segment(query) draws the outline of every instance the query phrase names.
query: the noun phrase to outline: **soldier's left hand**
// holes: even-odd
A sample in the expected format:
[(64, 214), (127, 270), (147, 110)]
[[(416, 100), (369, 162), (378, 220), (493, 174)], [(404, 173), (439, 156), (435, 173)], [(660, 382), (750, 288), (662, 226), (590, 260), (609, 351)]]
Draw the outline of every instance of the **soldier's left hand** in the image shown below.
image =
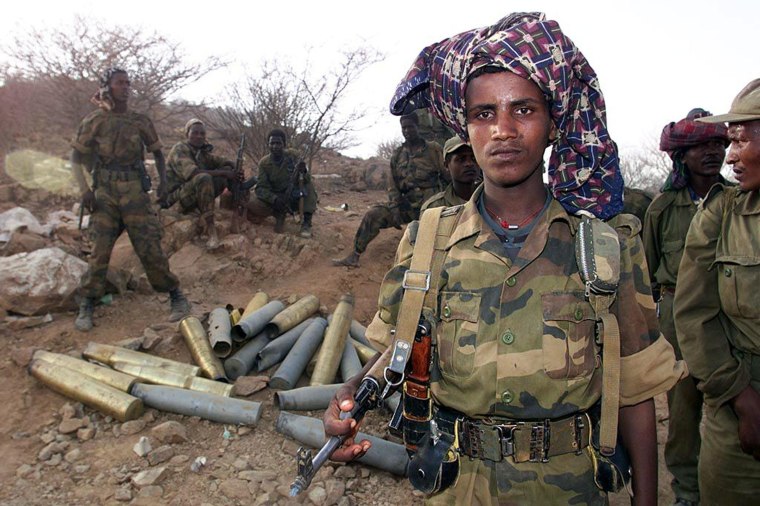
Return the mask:
[(165, 185), (160, 183), (157, 190), (157, 196), (159, 204), (163, 206), (167, 203), (168, 199), (168, 193)]
[(749, 384), (741, 393), (734, 398), (732, 404), (737, 415), (738, 419), (738, 433), (740, 445), (743, 452), (752, 455), (754, 459), (760, 461), (760, 394)]

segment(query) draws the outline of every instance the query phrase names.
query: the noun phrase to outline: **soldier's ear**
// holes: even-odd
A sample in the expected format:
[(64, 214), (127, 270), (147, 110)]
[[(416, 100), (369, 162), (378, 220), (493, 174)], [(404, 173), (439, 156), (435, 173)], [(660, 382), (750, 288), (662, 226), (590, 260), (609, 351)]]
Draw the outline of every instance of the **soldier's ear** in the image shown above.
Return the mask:
[(549, 144), (553, 144), (558, 138), (558, 131), (556, 126), (552, 120), (549, 133), (548, 142)]

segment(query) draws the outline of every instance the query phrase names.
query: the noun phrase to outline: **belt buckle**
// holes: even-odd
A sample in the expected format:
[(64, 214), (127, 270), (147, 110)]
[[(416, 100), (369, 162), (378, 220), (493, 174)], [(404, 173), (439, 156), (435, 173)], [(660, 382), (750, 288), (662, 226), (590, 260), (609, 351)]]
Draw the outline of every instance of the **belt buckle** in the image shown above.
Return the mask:
[(522, 425), (522, 421), (518, 423), (507, 425), (499, 425), (498, 428), (500, 439), (500, 444), (502, 456), (504, 458), (514, 455), (515, 451), (514, 436), (514, 432)]
[(530, 462), (548, 462), (549, 460), (548, 454), (550, 443), (550, 423), (548, 418), (541, 423), (533, 424), (531, 428), (530, 443)]

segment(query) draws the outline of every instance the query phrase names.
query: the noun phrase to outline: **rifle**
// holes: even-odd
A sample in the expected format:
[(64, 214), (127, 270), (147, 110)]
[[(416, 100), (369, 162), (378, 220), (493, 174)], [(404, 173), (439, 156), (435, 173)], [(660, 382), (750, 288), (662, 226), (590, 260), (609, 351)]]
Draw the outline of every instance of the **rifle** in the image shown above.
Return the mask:
[[(233, 186), (233, 207), (232, 230), (236, 232), (239, 230), (239, 223), (240, 217), (244, 215), (245, 211), (245, 206), (247, 202), (247, 190), (257, 182), (253, 176), (253, 181), (248, 188), (244, 188), (251, 180), (243, 182), (236, 180)], [(236, 160), (235, 167), (236, 174), (243, 174), (243, 163), (245, 143), (245, 133), (241, 133), (241, 138)]]

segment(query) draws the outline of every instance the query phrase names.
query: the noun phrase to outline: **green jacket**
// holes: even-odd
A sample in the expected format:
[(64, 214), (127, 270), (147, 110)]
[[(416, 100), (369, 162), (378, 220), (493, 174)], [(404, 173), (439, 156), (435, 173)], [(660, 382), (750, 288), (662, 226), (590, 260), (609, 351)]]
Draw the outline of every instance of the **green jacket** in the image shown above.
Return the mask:
[[(262, 200), (270, 204), (273, 204), (277, 196), (285, 194), (289, 186), (297, 165), (301, 158), (296, 150), (290, 149), (285, 149), (282, 160), (277, 164), (270, 155), (266, 155), (259, 161), (258, 168), (259, 173), (257, 185), (255, 191), (257, 197)], [(307, 187), (307, 192), (312, 192), (311, 177), (308, 171), (303, 179)]]
[(645, 218), (645, 214), (649, 206), (653, 200), (645, 191), (636, 188), (624, 187), (624, 206), (622, 212), (635, 215), (643, 225)]
[(189, 181), (197, 170), (216, 170), (226, 166), (231, 168), (235, 166), (233, 162), (222, 157), (214, 155), (207, 149), (193, 147), (186, 140), (175, 144), (172, 148), (168, 156), (167, 163), (168, 168), (167, 175), (168, 188), (172, 191), (186, 182)]
[(72, 147), (81, 153), (96, 155), (104, 165), (111, 163), (123, 165), (131, 165), (144, 159), (144, 151), (153, 152), (161, 149), (162, 145), (153, 123), (146, 115), (131, 111), (120, 113), (99, 109), (87, 115), (80, 123), (76, 137), (72, 143)]
[(450, 207), (466, 203), (466, 201), (454, 193), (453, 185), (450, 183), (443, 192), (440, 192), (426, 200), (421, 207), (421, 212), (429, 208), (442, 207)]
[(396, 149), (391, 158), (390, 164), (393, 186), (389, 191), (389, 198), (391, 203), (398, 204), (405, 200), (410, 204), (413, 209), (419, 210), (424, 202), (433, 195), (442, 189), (443, 174), (444, 168), (442, 150), (441, 146), (435, 142), (425, 141), (423, 149), (412, 151), (406, 142)]

